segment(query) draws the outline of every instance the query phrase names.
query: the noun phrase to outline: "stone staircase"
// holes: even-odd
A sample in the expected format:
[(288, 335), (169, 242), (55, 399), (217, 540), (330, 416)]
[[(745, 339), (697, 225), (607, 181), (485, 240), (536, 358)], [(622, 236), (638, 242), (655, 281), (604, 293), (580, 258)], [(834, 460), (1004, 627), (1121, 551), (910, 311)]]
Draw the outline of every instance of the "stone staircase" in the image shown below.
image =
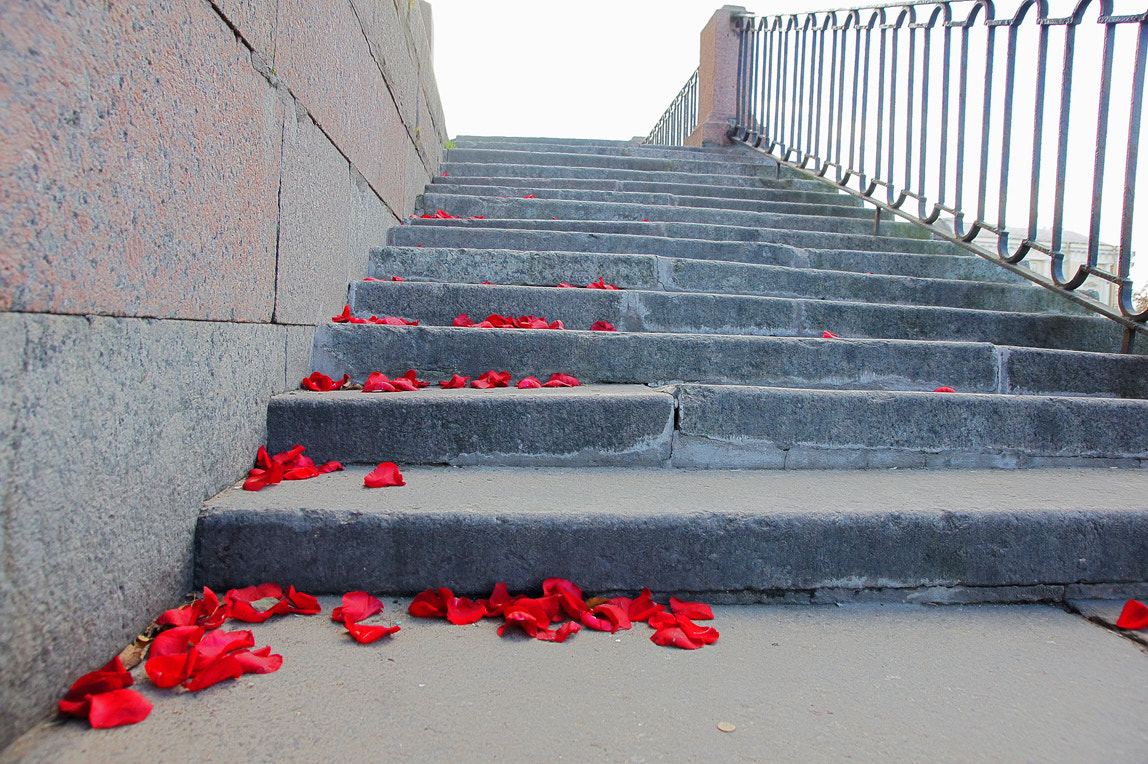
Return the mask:
[[(428, 390), (397, 394), (291, 392), (274, 398), (268, 411), (268, 449), (275, 453), (303, 443), (315, 459), (365, 465), (396, 461), (408, 477), (404, 489), (364, 489), (361, 468), (253, 493), (231, 490), (207, 502), (198, 533), (197, 573), (203, 584), (228, 587), (270, 578), (325, 592), (358, 588), (399, 593), (440, 585), (479, 594), (498, 581), (529, 589), (548, 576), (568, 576), (591, 590), (657, 589), (751, 598), (881, 590), (942, 600), (973, 589), (993, 599), (1067, 597), (1068, 587), (1104, 587), (1148, 580), (1148, 486), (1141, 471), (1089, 469), (1141, 466), (1148, 453), (1148, 357), (1119, 355), (1120, 329), (978, 258), (873, 212), (744, 148), (653, 148), (624, 142), (461, 137), (423, 198), (424, 211), (454, 216), (408, 219), (371, 255), (370, 277), (349, 287), (352, 315), (418, 319), (419, 326), (325, 323), (316, 334), (314, 369), (362, 382), (372, 370), (396, 377), (413, 368), (431, 382), (495, 370), (546, 381), (554, 371), (574, 375), (583, 386), (558, 389)], [(476, 323), (492, 313), (563, 321), (565, 331), (457, 328), (452, 321), (464, 312)], [(750, 472), (673, 470), (668, 468), (755, 468)], [(600, 279), (619, 288), (573, 290)], [(588, 331), (599, 320), (619, 331)], [(990, 468), (963, 471), (894, 468)]]

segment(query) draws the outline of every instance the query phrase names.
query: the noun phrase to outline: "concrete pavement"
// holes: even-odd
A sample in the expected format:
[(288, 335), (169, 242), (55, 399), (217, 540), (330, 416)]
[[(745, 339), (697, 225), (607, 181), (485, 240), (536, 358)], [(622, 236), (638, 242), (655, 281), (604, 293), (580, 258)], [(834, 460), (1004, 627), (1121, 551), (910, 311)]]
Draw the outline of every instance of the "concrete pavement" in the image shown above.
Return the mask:
[[(547, 644), (519, 636), (497, 637), (494, 619), (466, 627), (408, 617), (405, 600), (387, 599), (383, 619), (404, 627), (395, 637), (370, 645), (357, 645), (328, 616), (338, 597), (322, 597), (322, 615), (285, 617), (252, 627), (258, 645), (270, 644), (285, 660), (278, 673), (243, 677), (194, 694), (155, 690), (137, 668), (137, 687), (156, 704), (150, 718), (136, 726), (90, 731), (82, 720), (50, 722), (24, 736), (0, 758), (1, 762), (398, 761), (947, 761), (1142, 762), (1148, 759), (1148, 657), (1143, 646), (1056, 606), (929, 606), (875, 603), (838, 606), (717, 606), (713, 625), (723, 633), (717, 644), (692, 652), (654, 646), (644, 623), (614, 635), (584, 630), (563, 644)], [(1092, 603), (1091, 615), (1113, 617), (1121, 603)], [(722, 721), (734, 724), (732, 733), (718, 730)]]

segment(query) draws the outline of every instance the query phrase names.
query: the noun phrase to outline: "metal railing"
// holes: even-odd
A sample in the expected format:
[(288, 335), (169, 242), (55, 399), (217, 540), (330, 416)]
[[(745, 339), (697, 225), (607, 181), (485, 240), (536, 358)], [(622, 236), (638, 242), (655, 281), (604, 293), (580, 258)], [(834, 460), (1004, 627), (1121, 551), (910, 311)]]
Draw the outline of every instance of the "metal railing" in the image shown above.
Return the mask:
[[(1126, 353), (1136, 333), (1144, 333), (1148, 310), (1136, 311), (1129, 272), (1133, 250), (1134, 206), (1148, 36), (1148, 13), (1113, 15), (1113, 0), (1081, 0), (1067, 17), (1050, 17), (1048, 0), (1022, 0), (1011, 17), (997, 19), (992, 0), (955, 0), (733, 20), (739, 37), (736, 125), (729, 135), (876, 206), (878, 221), (884, 213), (903, 218), (1122, 324)], [(1088, 260), (1071, 274), (1065, 271), (1063, 240), (1069, 218), (1088, 228)], [(1119, 286), (1119, 305), (1113, 308), (1076, 291), (1091, 275)], [(1119, 256), (1115, 274), (1097, 267), (1101, 234), (1118, 239)], [(1040, 276), (1020, 264), (1034, 250), (1051, 257), (1051, 277)], [(1010, 242), (1006, 218), (1011, 216), (1024, 234), (1017, 246)], [(1050, 63), (1050, 52), (1061, 58), (1060, 66)]]
[(698, 124), (698, 71), (695, 70), (671, 104), (663, 114), (644, 141), (645, 144), (673, 145), (682, 145)]

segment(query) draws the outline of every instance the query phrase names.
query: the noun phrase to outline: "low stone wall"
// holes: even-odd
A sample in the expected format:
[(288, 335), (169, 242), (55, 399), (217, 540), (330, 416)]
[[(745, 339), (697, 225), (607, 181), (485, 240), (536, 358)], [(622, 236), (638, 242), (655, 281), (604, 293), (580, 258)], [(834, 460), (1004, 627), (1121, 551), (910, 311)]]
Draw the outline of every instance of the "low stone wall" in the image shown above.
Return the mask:
[(194, 525), (202, 500), (242, 477), (264, 437), (266, 404), (272, 394), (295, 387), (309, 369), (315, 323), (341, 310), (348, 281), (365, 275), (369, 247), (383, 242), (383, 231), (412, 210), (415, 196), (437, 170), (446, 134), (431, 64), (430, 7), (414, 0), (157, 0), (144, 3), (63, 0), (0, 5), (0, 378), (0, 667), (0, 748), (45, 714), (74, 678), (111, 658), (162, 609), (177, 604), (189, 588)]

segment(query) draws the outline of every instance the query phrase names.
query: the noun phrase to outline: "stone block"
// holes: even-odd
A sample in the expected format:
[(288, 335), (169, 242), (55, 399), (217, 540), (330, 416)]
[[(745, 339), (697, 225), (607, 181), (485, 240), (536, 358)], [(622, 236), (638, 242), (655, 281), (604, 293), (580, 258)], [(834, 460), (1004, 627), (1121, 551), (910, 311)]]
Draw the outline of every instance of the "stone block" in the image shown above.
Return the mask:
[(404, 165), (394, 158), (404, 156), (409, 138), (352, 6), (347, 2), (328, 3), (321, 0), (282, 0), (279, 5), (275, 64), (276, 70), (333, 142), (376, 190), (392, 210), (402, 210)]
[(5, 393), (18, 409), (4, 430), (4, 461), (12, 466), (5, 482), (0, 539), (4, 563), (0, 570), (0, 747), (48, 711), (74, 679), (108, 661), (159, 612), (178, 603), (190, 585), (193, 533), (201, 501), (241, 476), (264, 439), (266, 402), (283, 380), (285, 329), (266, 325), (140, 319), (3, 314), (0, 332), (7, 340), (0, 361)]
[(346, 159), (306, 114), (299, 110), (297, 114), (289, 115), (285, 123), (283, 174), (280, 202), (281, 214), (275, 319), (279, 323), (313, 325), (341, 312), (345, 302), (348, 277), (349, 235), (352, 201), (350, 171)]
[(207, 3), (169, 1), (140, 6), (75, 2), (4, 5), (0, 17), (6, 41), (0, 55), (6, 90), (0, 120), (0, 165), (5, 179), (0, 195), (0, 310), (254, 321), (268, 320), (272, 310), (282, 114), (277, 94), (253, 68), (249, 51)]
[(245, 41), (256, 51), (266, 57), (270, 57), (275, 49), (275, 31), (277, 8), (277, 0), (212, 0), (213, 4), (226, 19), (234, 26)]
[(383, 202), (366, 180), (355, 168), (350, 167), (350, 230), (347, 238), (348, 246), (347, 266), (345, 284), (361, 279), (368, 274), (370, 253), (386, 240), (386, 232), (390, 227), (398, 224), (399, 220)]
[(355, 5), (362, 32), (396, 102), (403, 123), (409, 126), (412, 131), (417, 119), (417, 105), (420, 80), (415, 50), (406, 30), (405, 9), (405, 0), (401, 4), (405, 13), (401, 15), (394, 0), (369, 0)]

